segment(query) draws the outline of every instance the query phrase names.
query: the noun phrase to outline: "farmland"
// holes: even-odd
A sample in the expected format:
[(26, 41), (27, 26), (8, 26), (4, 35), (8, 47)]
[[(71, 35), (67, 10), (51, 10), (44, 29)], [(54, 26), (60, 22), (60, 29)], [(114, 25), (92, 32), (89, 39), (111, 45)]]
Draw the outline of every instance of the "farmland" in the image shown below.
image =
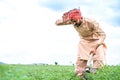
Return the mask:
[[(14, 65), (10, 64), (9, 65), (7, 64), (1, 64), (0, 67), (0, 80), (80, 80), (80, 78), (75, 76), (74, 73), (74, 66), (70, 66), (56, 65), (29, 65), (13, 64)], [(87, 76), (89, 80), (120, 80), (120, 67), (119, 65), (117, 66), (106, 66), (102, 69), (98, 70), (96, 74), (86, 74), (86, 76)]]

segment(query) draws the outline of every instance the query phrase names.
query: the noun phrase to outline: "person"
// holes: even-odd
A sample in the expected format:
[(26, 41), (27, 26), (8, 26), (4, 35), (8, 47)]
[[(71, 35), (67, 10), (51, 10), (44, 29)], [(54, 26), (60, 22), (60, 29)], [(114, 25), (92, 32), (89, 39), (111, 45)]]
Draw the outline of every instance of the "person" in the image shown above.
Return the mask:
[(76, 63), (75, 72), (77, 76), (83, 77), (85, 68), (86, 68), (87, 62), (89, 58), (91, 53), (93, 53), (94, 54), (93, 59), (93, 66), (92, 66), (94, 70), (96, 70), (103, 67), (105, 65), (104, 60), (105, 62), (106, 46), (104, 42), (105, 38), (106, 38), (106, 34), (105, 33), (101, 28), (99, 25), (99, 23), (94, 20), (87, 18), (82, 16), (81, 13), (80, 9), (74, 8), (76, 9), (73, 9), (69, 11), (64, 13), (62, 17), (62, 19), (57, 19), (55, 23), (57, 26), (66, 25), (73, 25), (73, 26), (78, 33), (80, 37), (80, 41), (78, 45), (78, 53)]

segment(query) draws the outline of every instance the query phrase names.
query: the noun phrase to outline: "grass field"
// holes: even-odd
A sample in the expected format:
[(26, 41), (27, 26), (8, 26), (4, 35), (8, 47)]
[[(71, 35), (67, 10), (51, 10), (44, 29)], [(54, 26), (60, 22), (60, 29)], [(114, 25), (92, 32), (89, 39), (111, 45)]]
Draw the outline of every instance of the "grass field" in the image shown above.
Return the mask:
[[(5, 65), (0, 65), (0, 80), (81, 80), (80, 78), (75, 76), (74, 73), (74, 66), (64, 66), (56, 65), (58, 66), (52, 65), (19, 65), (21, 64), (13, 65), (7, 65), (3, 64)], [(96, 74), (86, 74), (86, 75), (88, 78), (88, 80), (120, 80), (120, 66), (105, 66), (103, 69), (99, 70), (98, 70)]]

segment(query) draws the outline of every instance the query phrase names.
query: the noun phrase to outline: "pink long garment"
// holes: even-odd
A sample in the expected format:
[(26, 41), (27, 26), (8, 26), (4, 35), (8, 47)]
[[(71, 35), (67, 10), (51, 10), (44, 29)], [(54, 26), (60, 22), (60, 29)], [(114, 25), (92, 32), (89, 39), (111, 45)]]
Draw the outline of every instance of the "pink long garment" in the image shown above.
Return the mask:
[[(98, 40), (93, 41), (89, 41), (82, 39), (81, 39), (78, 45), (78, 56), (80, 59), (87, 60), (89, 59), (89, 56), (92, 49), (95, 48)], [(98, 47), (96, 53), (96, 55), (94, 55), (93, 60), (105, 60), (105, 57), (106, 47), (105, 47), (102, 45)]]
[[(106, 36), (105, 32), (100, 28), (98, 23), (97, 22), (90, 19), (84, 18), (83, 17), (83, 22), (79, 27), (75, 26), (74, 27), (79, 34), (80, 38), (80, 41), (78, 45), (78, 58), (86, 60), (90, 59), (89, 58), (89, 54), (91, 51), (92, 50), (99, 44), (103, 43)], [(101, 46), (99, 47), (98, 48), (96, 54), (93, 59), (96, 60), (105, 60), (105, 56), (106, 48), (107, 47)]]

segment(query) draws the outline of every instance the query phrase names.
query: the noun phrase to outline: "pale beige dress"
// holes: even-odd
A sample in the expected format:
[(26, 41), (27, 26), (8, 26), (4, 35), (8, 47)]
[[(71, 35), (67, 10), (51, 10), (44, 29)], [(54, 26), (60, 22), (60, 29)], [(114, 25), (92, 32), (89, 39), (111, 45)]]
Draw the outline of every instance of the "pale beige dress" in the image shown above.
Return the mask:
[[(74, 27), (79, 34), (80, 38), (80, 41), (78, 45), (78, 58), (82, 59), (87, 60), (89, 59), (89, 55), (91, 51), (92, 50), (99, 44), (104, 43), (104, 42), (106, 35), (104, 31), (102, 30), (97, 22), (87, 18), (83, 18), (83, 23), (78, 27), (74, 26)], [(95, 60), (105, 60), (106, 47), (102, 46), (98, 47), (96, 54), (93, 58)]]
[[(88, 60), (90, 56), (90, 52), (94, 49), (95, 49), (98, 44), (100, 44), (104, 43), (104, 46), (102, 45), (98, 47), (96, 53), (93, 58), (93, 68), (100, 68), (101, 66), (105, 66), (104, 65), (103, 61), (105, 61), (106, 47), (104, 41), (106, 37), (106, 36), (105, 32), (101, 29), (98, 23), (94, 20), (83, 17), (82, 21), (83, 19), (83, 21), (81, 25), (79, 27), (75, 26), (74, 27), (78, 33), (80, 37), (80, 41), (78, 45), (78, 52), (77, 59), (76, 63), (75, 72), (78, 76), (82, 76), (84, 72), (85, 66), (86, 68), (87, 60)], [(56, 20), (56, 25), (67, 25), (69, 24), (69, 20), (67, 24), (67, 22), (63, 22), (63, 20), (58, 20), (57, 22)]]
[[(78, 45), (78, 52), (77, 59), (76, 63), (75, 72), (78, 76), (83, 76), (84, 70), (86, 66), (87, 62), (87, 60), (88, 60), (90, 56), (90, 52), (94, 49), (95, 49), (98, 44), (100, 44), (104, 43), (104, 41), (106, 37), (106, 35), (104, 31), (102, 30), (97, 22), (90, 19), (84, 18), (83, 19), (83, 23), (78, 27), (74, 26), (74, 27), (79, 34), (80, 37), (80, 41)], [(93, 57), (93, 68), (95, 68), (95, 69), (103, 67), (104, 65), (106, 50), (106, 46), (104, 46), (102, 45), (98, 47), (96, 51), (96, 53)]]

